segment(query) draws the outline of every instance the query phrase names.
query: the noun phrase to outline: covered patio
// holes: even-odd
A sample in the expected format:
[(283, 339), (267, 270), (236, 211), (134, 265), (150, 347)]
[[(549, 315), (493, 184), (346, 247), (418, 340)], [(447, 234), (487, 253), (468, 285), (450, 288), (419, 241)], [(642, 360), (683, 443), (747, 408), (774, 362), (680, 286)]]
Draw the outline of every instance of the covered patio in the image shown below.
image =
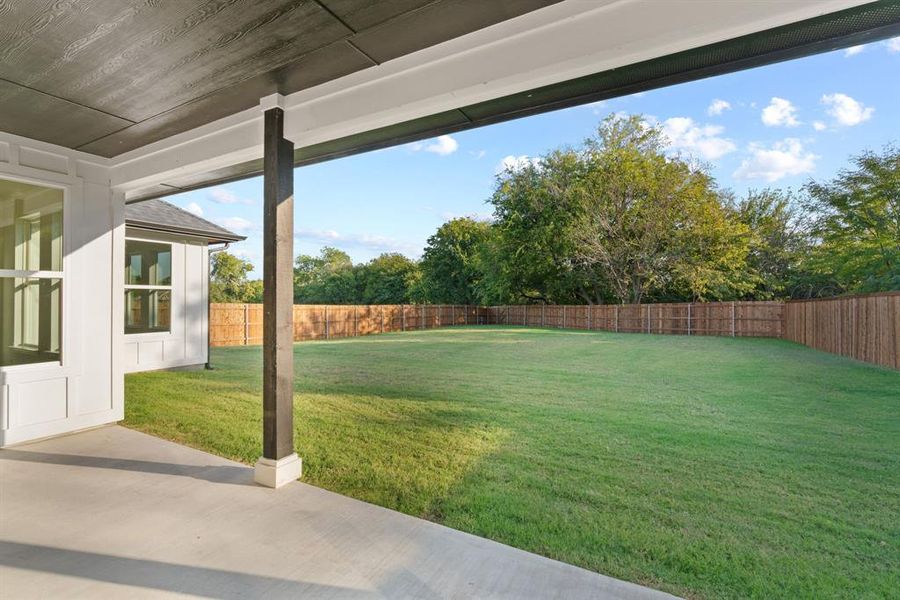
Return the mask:
[[(236, 2), (58, 2), (26, 1), (0, 4), (0, 178), (11, 191), (0, 202), (0, 242), (11, 241), (28, 224), (42, 260), (23, 261), (12, 243), (0, 259), (0, 447), (0, 597), (194, 596), (219, 598), (272, 597), (536, 597), (653, 598), (662, 594), (295, 482), (302, 472), (293, 437), (292, 281), (295, 167), (546, 111), (600, 100), (885, 38), (900, 33), (900, 3), (847, 0), (760, 2), (520, 0), (402, 0), (378, 3), (350, 0)], [(266, 178), (263, 209), (265, 306), (263, 447), (256, 469), (111, 425), (124, 416), (125, 205), (260, 174)], [(17, 195), (22, 188), (53, 198), (44, 204)], [(35, 293), (27, 297), (13, 290), (24, 279)], [(33, 332), (33, 340), (13, 338), (12, 330)]]
[(297, 482), (277, 492), (254, 484), (252, 468), (115, 425), (4, 450), (0, 455), (0, 596), (5, 598), (198, 597), (232, 599), (258, 597), (275, 598), (536, 598), (661, 599), (673, 596), (605, 576)]

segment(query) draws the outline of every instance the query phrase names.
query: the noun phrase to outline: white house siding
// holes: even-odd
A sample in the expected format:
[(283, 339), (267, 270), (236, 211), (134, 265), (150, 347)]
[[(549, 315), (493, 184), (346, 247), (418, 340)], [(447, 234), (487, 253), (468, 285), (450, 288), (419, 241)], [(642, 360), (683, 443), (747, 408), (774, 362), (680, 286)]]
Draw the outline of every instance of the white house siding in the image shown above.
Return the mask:
[[(207, 360), (207, 283), (209, 259), (207, 241), (193, 238), (127, 228), (126, 238), (172, 243), (172, 291), (171, 330), (165, 333), (124, 334), (123, 357), (125, 372), (134, 372), (204, 364)], [(124, 328), (124, 306), (119, 318), (119, 326)]]
[(61, 187), (64, 191), (62, 347), (61, 362), (0, 367), (0, 447), (120, 420), (124, 417), (123, 382), (120, 352), (111, 351), (123, 345), (121, 319), (111, 320), (110, 315), (123, 315), (123, 298), (112, 291), (121, 289), (122, 269), (112, 268), (124, 260), (124, 194), (110, 190), (108, 166), (104, 159), (0, 132), (0, 177), (34, 184)]

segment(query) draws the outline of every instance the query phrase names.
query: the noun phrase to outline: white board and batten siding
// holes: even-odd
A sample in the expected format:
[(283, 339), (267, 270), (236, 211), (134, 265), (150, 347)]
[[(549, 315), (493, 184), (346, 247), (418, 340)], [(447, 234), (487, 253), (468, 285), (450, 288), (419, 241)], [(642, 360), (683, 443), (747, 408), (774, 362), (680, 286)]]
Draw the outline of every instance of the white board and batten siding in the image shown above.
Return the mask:
[[(130, 228), (125, 229), (127, 239), (141, 240), (167, 243), (172, 245), (172, 297), (170, 331), (164, 332), (124, 334), (123, 361), (125, 372), (132, 372), (201, 365), (207, 362), (207, 339), (208, 319), (207, 306), (209, 257), (208, 240)], [(120, 320), (124, 328), (124, 311)]]
[(124, 332), (109, 315), (123, 315), (123, 294), (113, 292), (122, 288), (122, 269), (112, 267), (124, 261), (124, 194), (111, 190), (108, 166), (105, 159), (0, 132), (0, 178), (63, 190), (63, 260), (61, 354), (59, 362), (0, 367), (0, 447), (121, 420), (124, 415), (124, 387), (120, 358)]

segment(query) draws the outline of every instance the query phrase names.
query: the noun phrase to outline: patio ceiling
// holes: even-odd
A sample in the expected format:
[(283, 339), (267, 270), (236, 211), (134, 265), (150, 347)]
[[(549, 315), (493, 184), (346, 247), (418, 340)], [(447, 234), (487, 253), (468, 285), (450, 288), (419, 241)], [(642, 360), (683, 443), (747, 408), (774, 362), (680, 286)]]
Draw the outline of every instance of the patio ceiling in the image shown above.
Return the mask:
[(900, 1), (834, 0), (747, 0), (728, 2), (713, 0), (443, 0), (181, 0), (172, 3), (153, 0), (20, 0), (0, 3), (0, 130), (85, 152), (85, 157), (109, 167), (111, 183), (131, 202), (258, 175), (262, 172), (262, 116), (259, 99), (268, 98), (285, 110), (284, 136), (295, 143), (294, 165), (302, 165), (559, 108), (590, 102), (900, 35)]
[[(900, 2), (879, 2), (863, 6), (638, 62), (480, 102), (308, 146), (295, 149), (295, 166), (307, 165), (425, 138), (464, 130), (526, 116), (635, 93), (871, 42), (900, 34)], [(130, 200), (167, 195), (258, 175), (262, 173), (262, 158), (182, 178), (176, 178), (142, 194), (130, 195)]]
[(46, 0), (0, 1), (0, 130), (109, 158), (256, 105), (261, 97), (275, 93), (290, 94), (555, 3), (560, 0), (247, 0), (183, 0), (164, 2), (145, 0), (92, 0), (53, 2)]

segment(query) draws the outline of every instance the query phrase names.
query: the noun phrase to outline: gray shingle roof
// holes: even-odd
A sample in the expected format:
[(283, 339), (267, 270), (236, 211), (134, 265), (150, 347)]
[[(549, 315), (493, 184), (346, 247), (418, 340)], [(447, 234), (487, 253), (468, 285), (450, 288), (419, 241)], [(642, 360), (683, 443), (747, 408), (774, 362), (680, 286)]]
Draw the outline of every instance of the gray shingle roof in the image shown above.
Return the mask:
[(158, 199), (152, 199), (126, 205), (125, 214), (126, 225), (139, 228), (165, 232), (186, 234), (208, 239), (210, 243), (223, 242), (232, 242), (244, 240), (245, 236), (238, 235), (205, 219), (197, 216), (168, 202)]

